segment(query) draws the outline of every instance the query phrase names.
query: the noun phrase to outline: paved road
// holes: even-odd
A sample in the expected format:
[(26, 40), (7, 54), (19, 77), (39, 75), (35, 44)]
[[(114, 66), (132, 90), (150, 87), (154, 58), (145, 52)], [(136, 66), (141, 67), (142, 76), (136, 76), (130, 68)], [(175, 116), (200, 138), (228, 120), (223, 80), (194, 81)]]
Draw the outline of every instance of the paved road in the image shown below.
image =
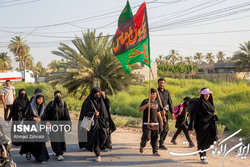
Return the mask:
[[(113, 148), (111, 152), (101, 152), (102, 162), (95, 162), (94, 153), (89, 152), (85, 150), (80, 150), (77, 143), (77, 139), (76, 126), (73, 126), (73, 130), (66, 135), (67, 147), (67, 151), (65, 154), (65, 161), (57, 161), (53, 154), (49, 141), (47, 144), (47, 147), (49, 151), (50, 157), (49, 161), (44, 166), (34, 160), (34, 157), (31, 161), (26, 160), (25, 156), (20, 156), (19, 153), (20, 147), (13, 147), (11, 151), (14, 157), (14, 161), (17, 163), (18, 167), (46, 167), (62, 167), (103, 166), (110, 166), (114, 167), (119, 166), (147, 167), (162, 167), (160, 166), (169, 167), (173, 166), (178, 167), (221, 167), (221, 157), (212, 157), (208, 155), (209, 164), (205, 165), (200, 164), (198, 155), (195, 155), (183, 157), (170, 156), (169, 151), (178, 152), (191, 152), (196, 151), (196, 148), (188, 148), (187, 145), (181, 143), (187, 139), (182, 135), (179, 136), (177, 141), (179, 145), (174, 145), (170, 144), (171, 137), (168, 136), (166, 142), (168, 149), (167, 151), (163, 150), (159, 150), (161, 157), (152, 156), (152, 151), (149, 142), (143, 154), (140, 154), (138, 150), (141, 134), (141, 130), (132, 128), (118, 128), (112, 135)], [(226, 158), (225, 163), (225, 167), (241, 167), (250, 166), (250, 156), (245, 160), (241, 160), (233, 155), (231, 155)], [(0, 108), (0, 118), (3, 112)], [(193, 140), (196, 139), (192, 136)]]
[[(67, 151), (65, 154), (65, 160), (58, 162), (54, 156), (49, 142), (47, 144), (50, 155), (50, 159), (46, 165), (42, 165), (36, 162), (32, 156), (32, 160), (28, 161), (25, 158), (25, 156), (20, 156), (19, 153), (20, 148), (15, 146), (12, 150), (12, 154), (14, 155), (14, 160), (20, 167), (23, 166), (55, 166), (65, 167), (74, 166), (135, 166), (171, 166), (173, 165), (177, 167), (182, 167), (184, 164), (178, 161), (170, 159), (170, 157), (158, 157), (152, 156), (151, 151), (149, 144), (145, 151), (145, 154), (140, 154), (138, 150), (139, 143), (140, 139), (140, 134), (134, 134), (130, 132), (132, 131), (122, 129), (118, 129), (113, 135), (113, 147), (112, 151), (106, 152), (101, 153), (102, 162), (95, 162), (94, 153), (84, 150), (80, 150), (77, 143), (76, 126), (74, 126), (73, 131), (66, 135), (67, 145)], [(187, 167), (190, 165), (185, 165)]]

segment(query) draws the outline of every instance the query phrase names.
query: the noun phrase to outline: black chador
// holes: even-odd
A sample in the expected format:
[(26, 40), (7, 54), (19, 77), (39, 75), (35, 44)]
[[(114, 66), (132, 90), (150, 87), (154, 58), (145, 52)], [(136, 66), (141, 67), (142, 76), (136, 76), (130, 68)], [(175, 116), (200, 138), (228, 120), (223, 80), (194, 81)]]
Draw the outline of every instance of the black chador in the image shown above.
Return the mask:
[[(215, 109), (214, 107), (212, 94), (211, 93), (208, 100), (204, 100), (204, 94), (202, 94), (195, 104), (194, 107), (190, 113), (190, 119), (189, 130), (193, 130), (193, 128), (195, 129), (197, 142), (198, 148), (198, 150), (204, 150), (209, 148), (217, 139), (217, 133), (216, 122), (218, 118), (215, 114)], [(202, 152), (204, 153), (200, 153), (200, 157), (202, 161), (206, 159), (206, 152)], [(209, 90), (204, 88), (200, 90), (203, 91)]]
[[(45, 162), (49, 159), (49, 155), (46, 147), (45, 142), (24, 142), (26, 143), (22, 143), (22, 148), (21, 146), (20, 154), (26, 154), (26, 157), (29, 157), (31, 153), (32, 156), (33, 155), (38, 162)], [(41, 94), (36, 94), (29, 105), (27, 111), (26, 111), (24, 116), (26, 121), (35, 121), (35, 119), (40, 119), (44, 112), (45, 106), (44, 100), (44, 96)], [(37, 100), (43, 98), (43, 101), (40, 105)]]
[[(53, 126), (53, 124), (63, 125), (67, 125), (65, 124), (71, 125), (71, 122), (68, 109), (66, 104), (61, 98), (62, 93), (59, 91), (55, 91), (54, 95), (55, 97), (55, 99), (48, 104), (43, 115), (42, 120), (47, 121), (51, 123), (51, 126)], [(53, 151), (55, 152), (56, 156), (63, 155), (66, 150), (66, 148), (65, 135), (64, 130), (60, 130), (56, 132), (51, 131), (49, 135), (50, 136), (51, 146)]]
[[(14, 101), (12, 109), (7, 120), (10, 121), (12, 119), (13, 121), (11, 131), (12, 139), (13, 137), (13, 125), (15, 124), (19, 124), (21, 121), (23, 117), (29, 103), (29, 101), (27, 97), (25, 89), (20, 89), (18, 95), (18, 96)], [(12, 144), (18, 146), (22, 144), (19, 142), (12, 142)]]
[[(111, 118), (110, 111), (109, 113), (110, 102), (106, 95), (105, 97), (104, 97), (101, 92), (101, 88), (93, 88), (90, 94), (83, 103), (80, 115), (78, 129), (78, 133), (79, 147), (82, 148), (86, 147), (85, 148), (90, 151), (94, 151), (97, 157), (100, 156), (100, 150), (105, 148), (112, 149), (111, 137), (111, 133), (115, 131), (117, 129), (116, 128)], [(94, 114), (94, 124), (91, 128), (89, 132), (87, 132), (87, 137), (87, 142), (84, 142), (84, 137), (86, 136), (82, 135), (82, 134), (86, 133), (85, 129), (80, 128), (80, 124), (83, 119), (84, 116), (92, 117)], [(95, 111), (99, 111), (99, 116), (97, 116), (97, 112)]]
[[(21, 121), (26, 110), (29, 103), (29, 100), (28, 100), (25, 89), (20, 89), (18, 95), (18, 97), (14, 100), (13, 107), (9, 115), (8, 120), (9, 122), (12, 118), (13, 121)], [(21, 92), (25, 92), (26, 93), (23, 93)]]

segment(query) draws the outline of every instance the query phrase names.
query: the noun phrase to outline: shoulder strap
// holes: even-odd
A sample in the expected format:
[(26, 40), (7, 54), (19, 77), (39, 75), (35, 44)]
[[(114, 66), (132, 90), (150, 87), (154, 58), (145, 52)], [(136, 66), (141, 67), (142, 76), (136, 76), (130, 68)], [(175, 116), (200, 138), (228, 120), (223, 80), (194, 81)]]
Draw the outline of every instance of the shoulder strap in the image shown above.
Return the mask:
[(95, 111), (96, 111), (96, 108), (91, 99), (90, 101), (91, 103)]

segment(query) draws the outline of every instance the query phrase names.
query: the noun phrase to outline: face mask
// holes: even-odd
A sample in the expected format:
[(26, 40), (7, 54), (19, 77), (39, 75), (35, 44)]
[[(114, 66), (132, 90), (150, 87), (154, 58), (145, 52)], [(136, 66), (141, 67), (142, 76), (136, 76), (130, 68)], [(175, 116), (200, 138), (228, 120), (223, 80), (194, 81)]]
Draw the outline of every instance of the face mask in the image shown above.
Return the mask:
[(95, 100), (98, 100), (102, 97), (97, 95), (95, 96), (94, 97)]
[(61, 96), (56, 96), (55, 98), (55, 102), (61, 102), (62, 99)]
[(25, 95), (25, 93), (21, 93), (20, 96), (23, 98), (25, 98), (26, 93)]

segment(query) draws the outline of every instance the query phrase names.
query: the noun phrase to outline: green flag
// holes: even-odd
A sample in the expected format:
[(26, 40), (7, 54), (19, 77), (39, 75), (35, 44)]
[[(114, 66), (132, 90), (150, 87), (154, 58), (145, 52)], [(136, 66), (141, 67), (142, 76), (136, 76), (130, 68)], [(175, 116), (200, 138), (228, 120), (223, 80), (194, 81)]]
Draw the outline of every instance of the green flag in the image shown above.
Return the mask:
[[(120, 19), (124, 12), (123, 11), (118, 21), (118, 28), (113, 39), (113, 41), (112, 46), (114, 55), (117, 57), (126, 73), (127, 74), (129, 74), (131, 70), (131, 67), (133, 63), (140, 62), (146, 65), (150, 68), (151, 68), (150, 54), (150, 44), (149, 33), (147, 17), (146, 8), (146, 3), (144, 2), (139, 8), (135, 16), (131, 17), (126, 17), (127, 19), (123, 22), (120, 23)], [(124, 9), (128, 9), (129, 2), (126, 6)]]
[(122, 24), (123, 23), (130, 18), (133, 17), (132, 11), (128, 0), (127, 3), (120, 16), (118, 20), (118, 25)]
[(133, 48), (126, 51), (116, 56), (119, 60), (123, 68), (127, 75), (128, 74), (129, 74), (131, 70), (132, 66), (132, 64), (137, 63), (135, 62), (140, 62), (146, 65), (150, 68), (151, 68), (150, 59), (150, 54), (149, 37), (142, 42), (137, 45)]

